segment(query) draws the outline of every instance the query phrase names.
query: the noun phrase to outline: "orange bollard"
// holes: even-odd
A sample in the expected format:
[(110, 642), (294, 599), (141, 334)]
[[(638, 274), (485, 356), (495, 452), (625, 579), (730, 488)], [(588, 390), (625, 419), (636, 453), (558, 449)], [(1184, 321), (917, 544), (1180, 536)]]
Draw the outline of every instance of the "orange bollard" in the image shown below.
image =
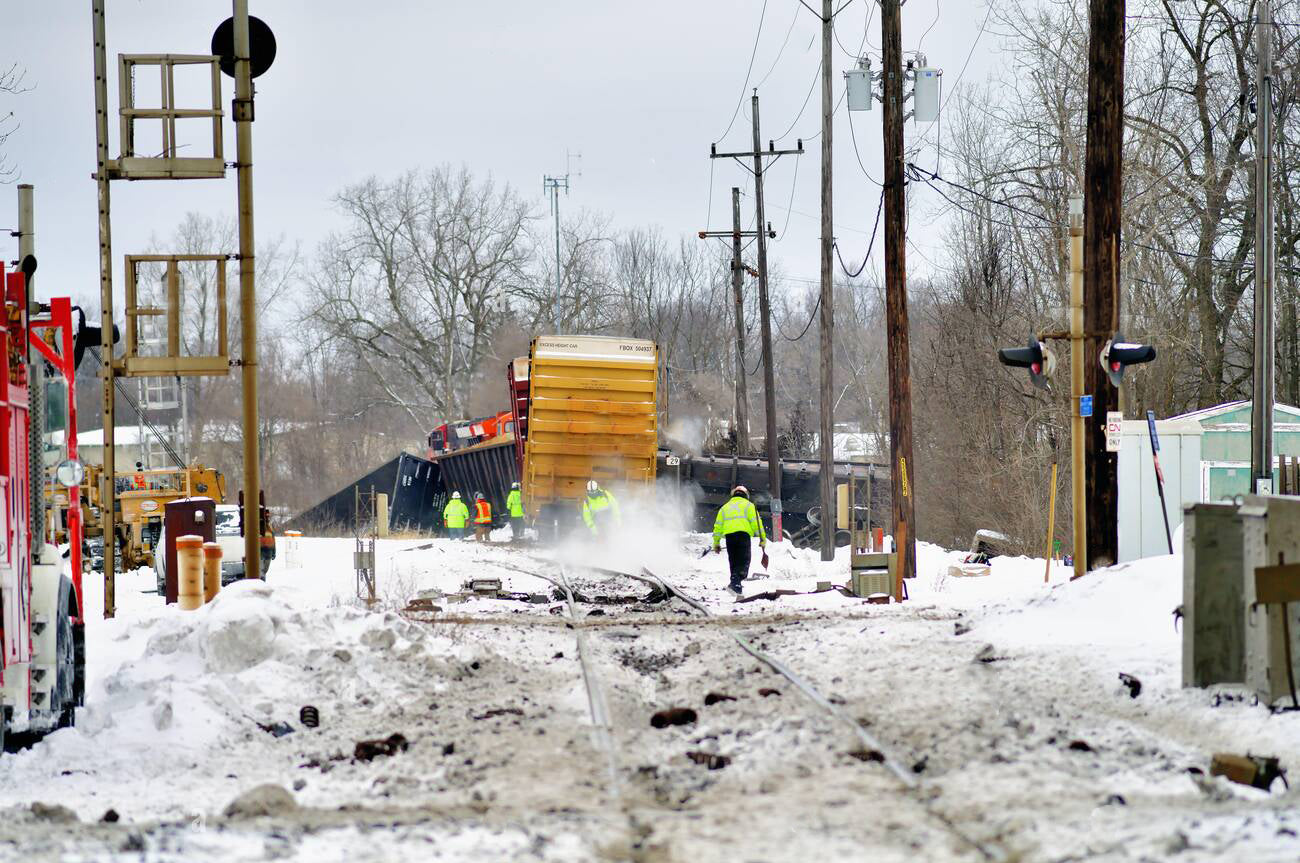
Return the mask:
[(178, 606), (183, 610), (195, 610), (203, 605), (202, 556), (203, 537), (198, 535), (186, 535), (177, 537), (175, 541), (178, 574)]
[(221, 566), (223, 554), (220, 544), (213, 542), (206, 542), (202, 544), (203, 566), (203, 585), (204, 603), (210, 602), (215, 598), (221, 587)]

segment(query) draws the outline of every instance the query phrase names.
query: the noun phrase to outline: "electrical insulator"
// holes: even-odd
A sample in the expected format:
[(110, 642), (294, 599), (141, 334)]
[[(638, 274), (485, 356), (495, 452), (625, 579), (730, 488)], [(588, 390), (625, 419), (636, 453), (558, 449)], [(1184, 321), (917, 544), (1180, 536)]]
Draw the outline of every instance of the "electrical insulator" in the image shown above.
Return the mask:
[(857, 67), (849, 70), (844, 73), (846, 81), (848, 109), (852, 111), (870, 111), (873, 97), (872, 90), (872, 77), (870, 60), (866, 57), (859, 59)]
[(940, 106), (939, 93), (939, 86), (942, 70), (930, 67), (918, 66), (915, 70), (913, 98), (914, 119), (918, 122), (933, 122), (938, 119)]

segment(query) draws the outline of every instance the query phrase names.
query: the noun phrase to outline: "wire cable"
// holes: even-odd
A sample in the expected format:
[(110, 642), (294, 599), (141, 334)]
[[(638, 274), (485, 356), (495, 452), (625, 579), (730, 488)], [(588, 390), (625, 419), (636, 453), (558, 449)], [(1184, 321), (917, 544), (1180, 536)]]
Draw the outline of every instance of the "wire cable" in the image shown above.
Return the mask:
[(940, 16), (940, 0), (935, 0), (935, 17), (929, 26), (923, 33), (918, 41), (916, 52), (921, 53), (922, 46), (925, 39), (937, 23)]
[[(974, 39), (948, 98), (941, 102), (939, 113), (942, 117), (948, 103), (958, 90), (958, 86), (985, 31), (990, 18), (993, 7), (993, 0), (985, 0), (989, 3), (986, 14)], [(929, 131), (935, 127), (931, 126), (922, 135), (915, 145), (918, 149), (928, 142)]]
[(778, 321), (777, 325), (777, 329), (782, 338), (790, 342), (797, 342), (805, 336), (810, 328), (812, 323), (816, 318), (821, 306), (821, 295), (819, 291), (814, 308), (806, 325), (797, 337), (791, 338), (785, 334)]
[(797, 4), (794, 8), (794, 15), (788, 28), (783, 41), (775, 59), (767, 72), (756, 86), (760, 89), (775, 69), (781, 58), (800, 15), (800, 10)]
[(760, 42), (767, 4), (767, 0), (763, 0), (760, 18), (744, 82), (732, 116), (726, 129), (714, 142), (719, 142), (725, 138), (732, 128), (736, 118), (739, 114), (749, 83), (758, 47)]
[(849, 110), (848, 115), (851, 141), (852, 141), (854, 152), (857, 162), (864, 176), (872, 183), (883, 188), (883, 184), (870, 175), (862, 161), (856, 138), (853, 121), (853, 111)]
[(883, 208), (884, 194), (884, 189), (882, 188), (874, 225), (868, 247), (862, 263), (856, 271), (850, 272), (842, 257), (837, 243), (832, 243), (841, 267), (847, 277), (851, 279), (856, 278), (861, 274), (871, 257), (873, 252), (875, 239)]

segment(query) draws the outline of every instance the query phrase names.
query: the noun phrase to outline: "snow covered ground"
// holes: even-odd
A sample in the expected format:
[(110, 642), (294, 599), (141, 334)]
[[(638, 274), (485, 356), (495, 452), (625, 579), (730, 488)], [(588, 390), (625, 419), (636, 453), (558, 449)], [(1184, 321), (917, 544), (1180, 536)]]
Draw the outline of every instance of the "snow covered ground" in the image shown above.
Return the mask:
[[(641, 532), (598, 548), (575, 544), (552, 550), (436, 540), (380, 540), (376, 610), (357, 603), (350, 540), (303, 539), (296, 567), (278, 559), (267, 583), (239, 583), (197, 613), (162, 606), (148, 571), (119, 579), (115, 620), (94, 619), (103, 602), (99, 587), (88, 582), (88, 696), (77, 722), (26, 751), (0, 756), (0, 860), (394, 860), (984, 860), (934, 818), (936, 812), (989, 849), (1021, 860), (1300, 860), (1300, 791), (1266, 793), (1197, 775), (1215, 751), (1277, 755), (1285, 766), (1300, 763), (1300, 713), (1274, 715), (1241, 699), (1179, 686), (1180, 641), (1171, 612), (1181, 601), (1181, 562), (1172, 556), (1115, 567), (1071, 584), (1063, 567), (1044, 585), (1042, 560), (998, 558), (987, 578), (953, 578), (946, 567), (961, 555), (922, 544), (909, 603), (878, 607), (833, 591), (811, 594), (818, 581), (845, 582), (847, 559), (822, 564), (815, 551), (773, 546), (771, 571), (746, 583), (747, 595), (790, 589), (804, 593), (737, 603), (725, 590), (725, 557), (708, 555), (706, 536)], [(554, 601), (437, 597), (438, 614), (399, 612), (420, 591), (457, 592), (465, 578), (501, 577), (505, 590), (548, 595), (558, 559), (568, 564), (595, 659), (606, 676), (619, 753), (614, 786), (591, 728), (573, 634)], [(744, 634), (809, 680), (917, 772), (929, 810), (878, 765), (850, 756), (857, 741), (780, 677), (735, 647), (732, 631)], [(722, 620), (706, 624), (680, 602), (646, 603), (647, 585), (598, 570), (638, 572), (643, 565), (707, 603)], [(692, 707), (699, 717), (689, 725), (653, 730), (648, 717), (666, 707)], [(397, 734), (407, 746), (370, 760), (356, 757), (356, 743)], [(288, 793), (263, 792), (227, 813), (233, 800), (268, 782)], [(298, 714), (304, 704), (319, 709), (320, 727), (305, 728)], [(720, 770), (693, 761), (689, 752), (730, 758)], [(1122, 671), (1142, 682), (1136, 698), (1118, 678)]]

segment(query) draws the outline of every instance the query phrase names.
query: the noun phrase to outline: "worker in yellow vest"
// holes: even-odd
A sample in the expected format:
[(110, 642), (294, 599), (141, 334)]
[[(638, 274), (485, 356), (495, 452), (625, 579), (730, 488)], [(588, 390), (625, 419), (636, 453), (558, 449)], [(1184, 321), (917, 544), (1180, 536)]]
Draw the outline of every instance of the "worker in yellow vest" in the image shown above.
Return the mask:
[(729, 590), (738, 595), (742, 593), (742, 583), (749, 573), (752, 550), (752, 537), (758, 537), (760, 548), (765, 550), (766, 538), (762, 522), (745, 486), (739, 485), (732, 490), (732, 496), (717, 512), (713, 534), (713, 552), (720, 552), (724, 539), (727, 549), (730, 571)]
[(469, 518), (469, 511), (462, 499), (459, 491), (453, 491), (451, 498), (446, 505), (443, 512), (444, 524), (450, 537), (454, 539), (463, 539), (466, 525)]
[(476, 540), (483, 542), (488, 542), (492, 519), (490, 502), (486, 500), (481, 492), (476, 492), (475, 499), (474, 523)]
[(524, 511), (522, 501), (522, 496), (519, 482), (513, 482), (506, 502), (512, 533), (512, 542), (517, 541), (523, 538), (524, 524)]
[(611, 493), (601, 488), (595, 480), (587, 482), (586, 494), (582, 504), (582, 518), (593, 537), (607, 536), (611, 530), (617, 530), (621, 525), (621, 515), (617, 501)]

